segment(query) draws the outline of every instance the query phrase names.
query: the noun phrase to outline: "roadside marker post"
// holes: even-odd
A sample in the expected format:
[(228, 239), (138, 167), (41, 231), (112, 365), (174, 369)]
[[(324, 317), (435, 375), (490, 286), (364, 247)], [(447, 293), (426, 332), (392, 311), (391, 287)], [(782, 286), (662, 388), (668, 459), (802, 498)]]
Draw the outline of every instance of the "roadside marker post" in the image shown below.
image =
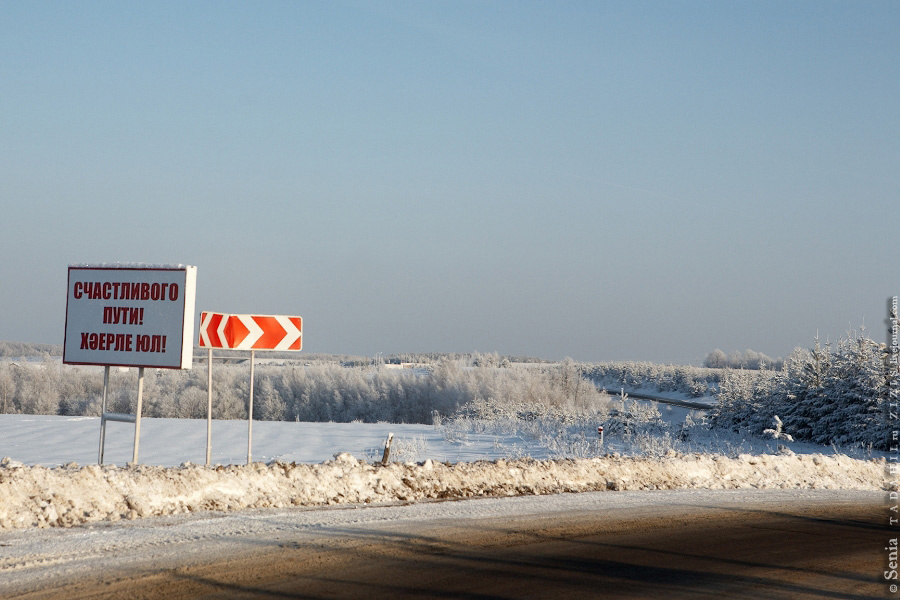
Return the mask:
[(391, 447), (394, 433), (390, 432), (386, 440), (383, 452), (381, 463), (382, 466), (386, 466), (389, 462)]

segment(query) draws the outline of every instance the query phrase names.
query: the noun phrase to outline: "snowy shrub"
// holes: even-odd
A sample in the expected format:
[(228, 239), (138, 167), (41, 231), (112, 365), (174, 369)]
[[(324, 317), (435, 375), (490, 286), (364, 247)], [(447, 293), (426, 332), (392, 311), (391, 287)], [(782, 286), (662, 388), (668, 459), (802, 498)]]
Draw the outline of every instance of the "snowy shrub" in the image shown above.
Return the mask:
[(773, 439), (777, 440), (782, 439), (789, 442), (793, 441), (792, 436), (783, 432), (783, 423), (779, 417), (775, 414), (774, 419), (775, 428), (771, 429), (767, 429), (762, 432), (767, 435), (771, 435)]
[(427, 444), (425, 438), (417, 437), (412, 439), (397, 439), (392, 442), (390, 456), (390, 460), (394, 462), (419, 462), (425, 459), (427, 455)]
[(541, 444), (547, 449), (551, 458), (588, 458), (600, 455), (603, 451), (598, 435), (582, 429), (569, 435), (545, 435), (540, 438)]
[(640, 455), (655, 457), (665, 456), (670, 454), (676, 452), (676, 441), (670, 433), (666, 432), (659, 434), (654, 434), (644, 431), (633, 435), (632, 443), (638, 450)]
[(573, 458), (597, 455), (600, 450), (596, 430), (598, 424), (607, 420), (611, 404), (610, 398), (584, 377), (584, 368), (569, 358), (558, 365), (546, 365), (523, 368), (503, 368), (507, 374), (501, 385), (486, 388), (460, 407), (458, 411), (444, 422), (445, 439), (464, 439), (467, 434), (488, 434), (516, 437), (530, 444), (536, 442), (547, 450), (549, 455), (561, 458)]

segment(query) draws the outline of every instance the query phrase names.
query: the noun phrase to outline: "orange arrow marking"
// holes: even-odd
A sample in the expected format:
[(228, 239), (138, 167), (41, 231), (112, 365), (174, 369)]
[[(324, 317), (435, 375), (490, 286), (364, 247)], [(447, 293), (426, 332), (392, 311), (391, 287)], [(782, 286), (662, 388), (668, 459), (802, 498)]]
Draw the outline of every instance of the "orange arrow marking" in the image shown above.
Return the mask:
[(277, 347), (278, 343), (284, 338), (287, 332), (279, 323), (275, 317), (267, 316), (253, 316), (252, 318), (262, 330), (262, 334), (252, 346), (255, 349), (269, 349)]
[(250, 332), (243, 322), (240, 317), (236, 315), (229, 316), (229, 321), (226, 330), (228, 334), (228, 346), (231, 348), (237, 348), (244, 340)]

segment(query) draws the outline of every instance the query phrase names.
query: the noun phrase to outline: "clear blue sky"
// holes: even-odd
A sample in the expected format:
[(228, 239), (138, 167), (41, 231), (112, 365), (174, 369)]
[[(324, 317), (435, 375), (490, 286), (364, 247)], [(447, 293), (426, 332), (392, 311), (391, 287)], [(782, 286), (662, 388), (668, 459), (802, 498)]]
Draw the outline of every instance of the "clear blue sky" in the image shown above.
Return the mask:
[(33, 2), (0, 0), (0, 340), (63, 343), (67, 265), (85, 262), (185, 263), (198, 266), (197, 310), (303, 315), (305, 351), (354, 354), (476, 351), (590, 361), (635, 360), (697, 364), (712, 350), (755, 350), (782, 357), (819, 335), (833, 339), (864, 323), (874, 339), (885, 340), (886, 300), (900, 290), (900, 1), (729, 2)]

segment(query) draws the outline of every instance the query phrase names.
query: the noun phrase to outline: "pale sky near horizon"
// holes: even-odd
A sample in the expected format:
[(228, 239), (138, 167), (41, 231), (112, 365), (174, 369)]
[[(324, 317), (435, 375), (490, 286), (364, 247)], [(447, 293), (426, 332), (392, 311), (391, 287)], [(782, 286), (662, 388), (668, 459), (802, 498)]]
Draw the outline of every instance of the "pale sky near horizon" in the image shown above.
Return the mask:
[(122, 261), (197, 265), (197, 310), (304, 316), (304, 351), (349, 354), (475, 351), (588, 361), (629, 360), (699, 364), (709, 351), (754, 349), (774, 357), (865, 325), (871, 338), (885, 341), (886, 301), (900, 289), (900, 1), (456, 2), (0, 2), (0, 340), (62, 344), (68, 264)]

